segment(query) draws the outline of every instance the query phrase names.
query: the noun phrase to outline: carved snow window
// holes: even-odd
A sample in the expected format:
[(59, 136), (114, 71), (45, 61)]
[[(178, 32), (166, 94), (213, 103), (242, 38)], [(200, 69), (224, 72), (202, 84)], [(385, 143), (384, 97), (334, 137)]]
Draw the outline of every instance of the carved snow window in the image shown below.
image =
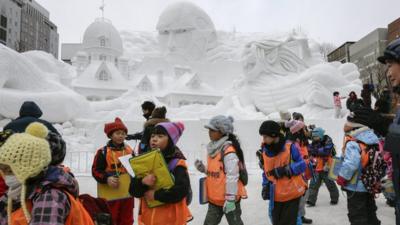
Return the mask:
[(108, 73), (104, 70), (102, 70), (99, 74), (98, 79), (103, 81), (107, 81), (111, 79), (111, 78)]

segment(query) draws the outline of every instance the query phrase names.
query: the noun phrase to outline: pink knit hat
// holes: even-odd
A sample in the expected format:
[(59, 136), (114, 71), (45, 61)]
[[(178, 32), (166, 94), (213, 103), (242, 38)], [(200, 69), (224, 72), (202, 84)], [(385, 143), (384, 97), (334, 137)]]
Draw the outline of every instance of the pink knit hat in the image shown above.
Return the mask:
[(159, 123), (155, 126), (162, 126), (167, 132), (172, 141), (174, 141), (173, 142), (175, 146), (183, 132), (184, 128), (184, 124), (181, 122), (161, 122), (163, 123)]
[(291, 124), (290, 128), (290, 132), (293, 134), (298, 132), (305, 127), (305, 126), (304, 122), (303, 122), (299, 120), (292, 120), (295, 121)]

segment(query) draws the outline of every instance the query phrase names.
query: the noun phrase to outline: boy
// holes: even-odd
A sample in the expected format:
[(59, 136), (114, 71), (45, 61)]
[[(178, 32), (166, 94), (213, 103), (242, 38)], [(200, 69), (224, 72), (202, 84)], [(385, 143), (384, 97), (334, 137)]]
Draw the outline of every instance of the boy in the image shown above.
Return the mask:
[(305, 193), (306, 188), (306, 184), (301, 175), (305, 172), (306, 165), (299, 152), (298, 148), (290, 142), (286, 142), (284, 137), (280, 132), (281, 129), (278, 123), (270, 120), (268, 121), (264, 121), (260, 127), (259, 132), (263, 140), (263, 151), (264, 171), (268, 180), (270, 181), (270, 190), (273, 190), (270, 197), (273, 202), (272, 217), (272, 223), (275, 225), (281, 225), (296, 224), (298, 214), (300, 197)]
[[(123, 176), (127, 176), (127, 171), (122, 165), (118, 158), (125, 155), (132, 154), (132, 151), (130, 147), (124, 143), (128, 130), (121, 120), (121, 119), (117, 117), (114, 122), (108, 123), (105, 124), (104, 131), (108, 138), (111, 138), (106, 145), (98, 150), (97, 150), (92, 167), (92, 174), (98, 183), (102, 184), (106, 184), (117, 191), (118, 186), (123, 185), (121, 182), (129, 182), (129, 179), (123, 179)], [(128, 189), (126, 195), (128, 197), (120, 199), (113, 199), (108, 201), (114, 225), (133, 225), (133, 214), (134, 200), (131, 196), (129, 198)], [(100, 197), (107, 198), (107, 196), (98, 196)]]
[(325, 135), (325, 130), (319, 127), (318, 127), (311, 131), (312, 141), (309, 147), (310, 153), (316, 163), (315, 171), (316, 175), (315, 179), (312, 179), (310, 184), (309, 191), (309, 196), (307, 202), (309, 207), (315, 206), (320, 186), (324, 182), (329, 191), (331, 200), (330, 204), (335, 206), (338, 202), (339, 194), (338, 189), (334, 181), (330, 180), (328, 177), (328, 171), (330, 166), (332, 162), (332, 151), (334, 151), (334, 145), (331, 138), (327, 135)]

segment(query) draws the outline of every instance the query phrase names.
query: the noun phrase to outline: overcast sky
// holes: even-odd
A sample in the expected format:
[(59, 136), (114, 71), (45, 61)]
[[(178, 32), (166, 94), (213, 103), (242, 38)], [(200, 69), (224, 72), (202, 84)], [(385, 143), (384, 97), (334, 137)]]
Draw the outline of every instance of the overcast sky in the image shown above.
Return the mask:
[[(206, 11), (213, 21), (217, 30), (231, 31), (235, 27), (237, 32), (265, 32), (270, 33), (282, 31), (288, 31), (299, 26), (308, 33), (311, 38), (321, 42), (330, 42), (338, 46), (347, 41), (356, 41), (378, 27), (387, 27), (387, 24), (400, 17), (400, 0), (189, 0)], [(57, 25), (60, 36), (60, 43), (73, 43), (80, 42), (85, 30), (97, 17), (102, 17), (99, 8), (102, 0), (36, 0), (50, 12), (50, 19)], [(118, 30), (154, 31), (159, 16), (165, 7), (176, 0), (106, 0), (105, 17), (111, 20)]]

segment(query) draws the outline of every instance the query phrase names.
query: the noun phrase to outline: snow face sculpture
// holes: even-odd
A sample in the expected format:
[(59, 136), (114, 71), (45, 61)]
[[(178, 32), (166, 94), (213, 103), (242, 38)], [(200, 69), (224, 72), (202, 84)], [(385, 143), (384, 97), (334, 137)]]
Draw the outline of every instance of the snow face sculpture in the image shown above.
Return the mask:
[[(51, 122), (64, 122), (77, 117), (88, 110), (89, 106), (88, 102), (81, 96), (54, 80), (50, 79), (48, 75), (37, 66), (26, 55), (18, 53), (0, 44), (0, 69), (1, 73), (0, 80), (0, 115), (7, 118), (15, 118), (19, 116), (18, 114), (20, 107), (24, 101), (35, 101), (41, 108), (43, 112), (43, 118)], [(54, 62), (47, 62), (46, 65), (52, 65)]]
[(189, 61), (202, 59), (208, 50), (214, 48), (217, 44), (217, 37), (214, 25), (209, 16), (201, 9), (192, 3), (188, 2), (178, 2), (167, 7), (162, 13), (159, 18), (158, 23), (156, 28), (159, 33), (158, 36), (160, 47), (163, 54), (171, 61)]
[(337, 91), (346, 94), (353, 90), (358, 92), (361, 88), (361, 81), (358, 79), (359, 75), (357, 68), (354, 64), (332, 64), (326, 63), (314, 65), (308, 65), (307, 61), (311, 61), (309, 48), (305, 42), (293, 39), (282, 42), (270, 40), (266, 40), (258, 42), (252, 42), (246, 45), (243, 54), (243, 69), (245, 77), (240, 83), (240, 97), (242, 102), (247, 103), (251, 102), (261, 111), (267, 114), (282, 110), (294, 108), (307, 104), (325, 108), (333, 108), (332, 92)]

